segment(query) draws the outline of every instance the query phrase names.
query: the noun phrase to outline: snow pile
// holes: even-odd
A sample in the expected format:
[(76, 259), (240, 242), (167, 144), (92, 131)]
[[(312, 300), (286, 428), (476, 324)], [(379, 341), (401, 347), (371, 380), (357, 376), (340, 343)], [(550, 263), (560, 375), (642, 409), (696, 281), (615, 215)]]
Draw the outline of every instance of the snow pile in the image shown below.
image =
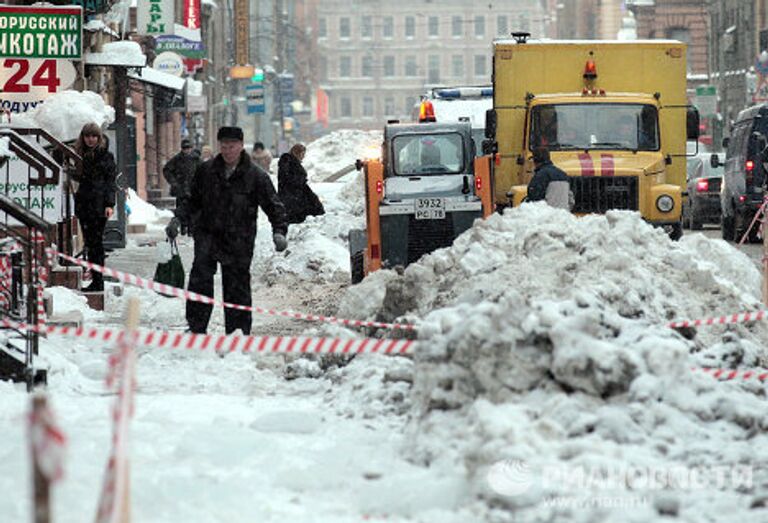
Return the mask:
[[(450, 248), (438, 251), (407, 268), (402, 276), (386, 270), (350, 290), (340, 307), (339, 316), (386, 319), (421, 317), (414, 375), (411, 458), (420, 463), (453, 464), (453, 474), (466, 474), (487, 521), (499, 520), (512, 509), (522, 521), (655, 521), (663, 515), (679, 515), (690, 521), (702, 521), (711, 513), (732, 514), (735, 521), (756, 520), (765, 509), (768, 413), (761, 399), (763, 387), (759, 382), (720, 383), (689, 368), (706, 363), (727, 367), (765, 365), (768, 328), (763, 324), (702, 329), (689, 340), (663, 326), (671, 318), (694, 318), (759, 309), (759, 274), (748, 258), (726, 244), (695, 235), (676, 243), (632, 213), (618, 212), (580, 218), (542, 204), (530, 204), (478, 223)], [(729, 468), (726, 482), (715, 487), (645, 484), (578, 482), (579, 470), (593, 476), (636, 470), (669, 475), (674, 469), (715, 474), (714, 466)], [(752, 481), (736, 481), (730, 474), (749, 465)], [(605, 506), (593, 501), (601, 496), (620, 501)], [(635, 503), (629, 511), (620, 502)], [(552, 470), (562, 472), (553, 482)]]
[(383, 133), (378, 131), (338, 130), (322, 137), (308, 145), (306, 155), (303, 161), (303, 165), (307, 171), (310, 181), (323, 181), (330, 176), (345, 168), (353, 165), (357, 159), (376, 158), (380, 157), (383, 138)]
[(130, 209), (129, 220), (129, 224), (141, 224), (152, 225), (160, 222), (164, 228), (168, 220), (173, 217), (173, 213), (169, 210), (161, 210), (140, 198), (133, 189), (129, 189), (127, 200), (127, 204)]
[(30, 111), (20, 116), (13, 122), (43, 128), (60, 140), (65, 142), (77, 139), (83, 126), (88, 123), (96, 123), (103, 128), (113, 122), (115, 117), (114, 109), (110, 106), (105, 104), (103, 99), (97, 94), (91, 91), (78, 92), (78, 91), (67, 90), (55, 94), (49, 98), (42, 104)]
[(102, 47), (101, 52), (86, 53), (85, 58), (85, 63), (92, 65), (118, 65), (132, 67), (142, 67), (146, 65), (147, 59), (143, 52), (139, 43), (128, 40), (105, 43)]

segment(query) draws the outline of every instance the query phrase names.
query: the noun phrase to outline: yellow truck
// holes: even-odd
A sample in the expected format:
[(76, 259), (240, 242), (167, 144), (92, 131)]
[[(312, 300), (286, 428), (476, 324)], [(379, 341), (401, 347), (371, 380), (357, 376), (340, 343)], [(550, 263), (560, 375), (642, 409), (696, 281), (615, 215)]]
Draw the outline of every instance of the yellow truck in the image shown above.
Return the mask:
[(549, 149), (552, 161), (569, 175), (574, 214), (602, 213), (612, 209), (636, 210), (650, 223), (663, 227), (675, 239), (682, 235), (681, 212), (683, 192), (686, 186), (686, 141), (698, 139), (699, 128), (698, 113), (686, 104), (686, 45), (670, 40), (636, 41), (528, 41), (528, 33), (513, 33), (513, 39), (494, 42), (493, 72), (494, 108), (487, 114), (485, 152), (494, 154), (494, 197), (497, 207), (520, 205), (527, 193), (526, 187), (533, 175), (532, 151), (539, 146)]

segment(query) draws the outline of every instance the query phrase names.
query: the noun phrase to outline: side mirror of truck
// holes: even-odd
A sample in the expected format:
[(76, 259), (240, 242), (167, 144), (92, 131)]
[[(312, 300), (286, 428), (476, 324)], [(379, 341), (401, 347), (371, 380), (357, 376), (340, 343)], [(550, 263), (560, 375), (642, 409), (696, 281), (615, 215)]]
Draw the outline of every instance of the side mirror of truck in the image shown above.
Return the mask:
[(363, 168), (364, 163), (363, 160), (359, 159), (358, 158), (355, 162), (355, 168), (358, 172), (359, 171)]
[(687, 106), (686, 119), (687, 140), (698, 140), (700, 133), (700, 119), (698, 110), (692, 106)]
[(485, 120), (485, 128), (484, 130), (486, 138), (491, 139), (495, 138), (496, 134), (497, 126), (497, 114), (494, 109), (490, 109), (486, 111)]
[(718, 154), (714, 153), (713, 153), (710, 158), (710, 163), (711, 167), (716, 169), (722, 165), (719, 160), (719, 158)]

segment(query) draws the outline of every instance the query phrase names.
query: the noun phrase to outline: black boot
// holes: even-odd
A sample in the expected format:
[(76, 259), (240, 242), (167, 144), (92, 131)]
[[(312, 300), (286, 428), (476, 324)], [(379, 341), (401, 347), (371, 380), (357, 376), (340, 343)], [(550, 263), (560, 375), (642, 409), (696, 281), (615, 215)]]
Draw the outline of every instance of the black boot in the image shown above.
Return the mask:
[(93, 271), (92, 281), (90, 285), (82, 289), (82, 292), (102, 292), (104, 289), (103, 276), (100, 272)]

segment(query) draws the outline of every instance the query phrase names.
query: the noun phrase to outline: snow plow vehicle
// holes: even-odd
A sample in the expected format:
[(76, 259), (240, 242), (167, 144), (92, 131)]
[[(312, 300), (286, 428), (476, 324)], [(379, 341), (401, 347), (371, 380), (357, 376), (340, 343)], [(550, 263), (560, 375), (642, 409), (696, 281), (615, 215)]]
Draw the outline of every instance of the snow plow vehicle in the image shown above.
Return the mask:
[(468, 119), (450, 123), (436, 123), (433, 116), (425, 114), (419, 123), (402, 124), (393, 120), (385, 127), (381, 159), (358, 160), (357, 167), (364, 175), (366, 211), (366, 230), (350, 230), (349, 239), (352, 282), (357, 283), (372, 271), (410, 264), (429, 252), (451, 245), (456, 237), (471, 227), (476, 219), (488, 216), (493, 211), (490, 156), (475, 158), (475, 148)]
[(572, 212), (577, 214), (602, 213), (614, 209), (638, 211), (648, 223), (664, 228), (674, 240), (682, 235), (681, 209), (686, 183), (686, 140), (697, 140), (699, 130), (698, 113), (686, 103), (686, 45), (674, 40), (616, 41), (527, 41), (528, 33), (513, 33), (514, 39), (494, 41), (493, 79), (494, 87), (494, 110), (488, 114), (484, 152), (497, 154), (494, 171), (496, 205), (501, 207), (519, 205), (527, 196), (527, 186), (534, 173), (532, 154), (537, 147), (548, 148), (553, 163), (569, 176), (573, 203)]

